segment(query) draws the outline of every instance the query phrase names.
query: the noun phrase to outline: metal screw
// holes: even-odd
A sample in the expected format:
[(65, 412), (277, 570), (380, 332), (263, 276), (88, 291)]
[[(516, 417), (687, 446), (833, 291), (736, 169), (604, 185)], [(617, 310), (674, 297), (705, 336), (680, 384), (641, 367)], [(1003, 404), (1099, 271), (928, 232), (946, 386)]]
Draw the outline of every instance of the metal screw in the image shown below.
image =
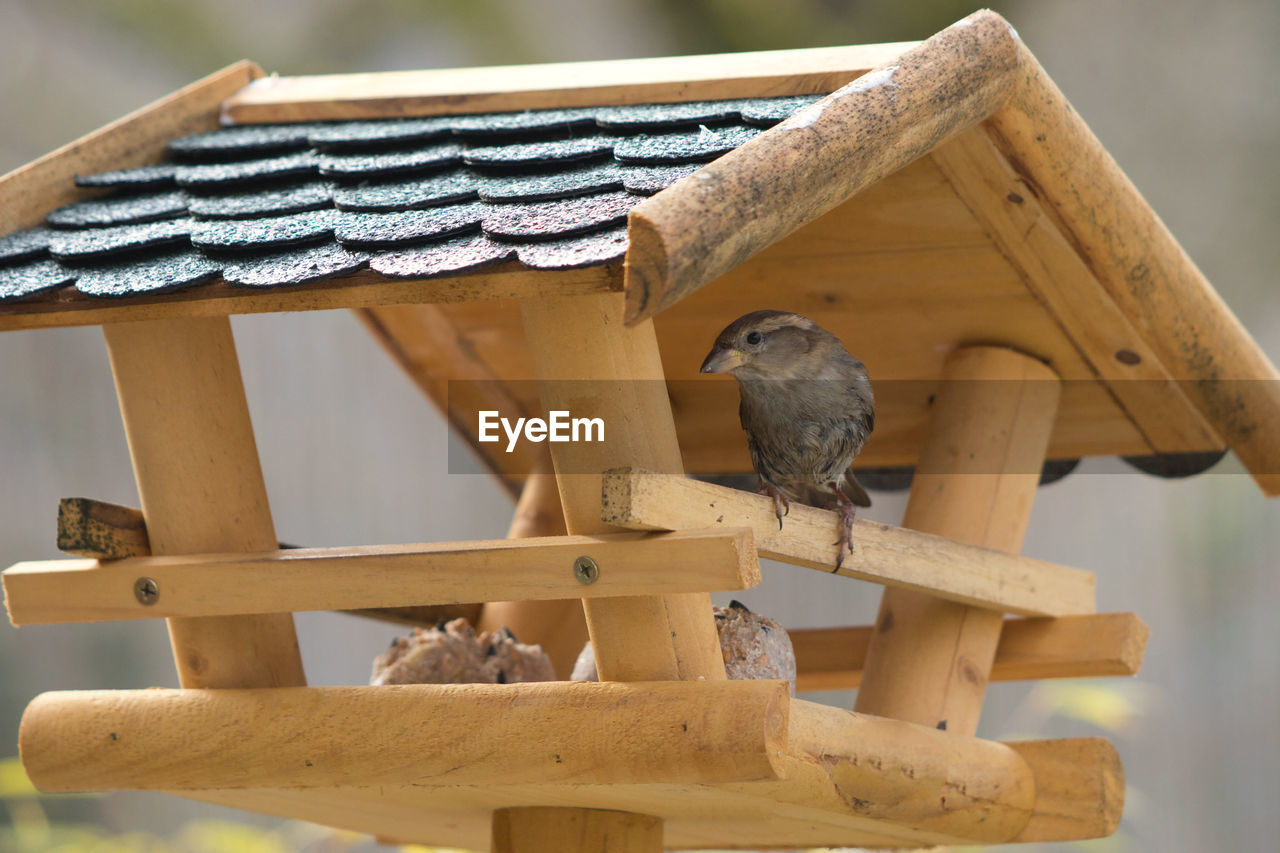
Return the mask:
[(135, 596), (139, 602), (145, 605), (152, 605), (158, 600), (159, 594), (159, 590), (157, 582), (153, 579), (148, 577), (140, 577), (134, 583), (133, 588)]
[(599, 568), (595, 561), (589, 556), (579, 556), (574, 563), (574, 573), (577, 579), (583, 584), (593, 584), (599, 577)]

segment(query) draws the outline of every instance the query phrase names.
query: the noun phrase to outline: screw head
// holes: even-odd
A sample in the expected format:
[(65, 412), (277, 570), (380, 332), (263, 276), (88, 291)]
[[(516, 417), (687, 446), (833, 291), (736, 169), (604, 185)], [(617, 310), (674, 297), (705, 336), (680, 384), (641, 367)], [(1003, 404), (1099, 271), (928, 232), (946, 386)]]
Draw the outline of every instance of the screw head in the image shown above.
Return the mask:
[(595, 561), (589, 556), (579, 556), (574, 563), (574, 573), (576, 578), (583, 584), (593, 584), (599, 577), (599, 568)]
[(139, 602), (145, 605), (152, 605), (158, 600), (159, 594), (159, 590), (157, 582), (153, 579), (148, 577), (140, 577), (134, 583), (133, 588), (135, 596)]

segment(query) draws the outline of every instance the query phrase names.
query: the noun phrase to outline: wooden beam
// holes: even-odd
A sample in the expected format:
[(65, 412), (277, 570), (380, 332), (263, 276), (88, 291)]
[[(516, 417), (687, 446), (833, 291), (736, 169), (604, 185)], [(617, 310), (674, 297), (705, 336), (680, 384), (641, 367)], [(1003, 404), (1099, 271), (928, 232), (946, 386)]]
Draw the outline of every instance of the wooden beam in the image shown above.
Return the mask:
[(96, 194), (74, 186), (74, 175), (141, 166), (159, 162), (166, 157), (168, 142), (177, 137), (215, 129), (219, 126), (219, 109), (223, 101), (265, 73), (255, 63), (240, 61), (191, 84), (1, 177), (0, 182), (0, 235), (39, 224), (48, 212), (63, 205)]
[(1029, 822), (1011, 841), (1021, 843), (1044, 841), (1078, 840), (1107, 837), (1116, 831), (1122, 817), (1125, 798), (1124, 773), (1116, 747), (1102, 737), (1013, 742), (1007, 745), (1023, 758), (1031, 768), (1036, 784), (1036, 804)]
[[(842, 576), (926, 592), (943, 599), (1001, 612), (1040, 617), (1094, 612), (1094, 574), (887, 524), (857, 519), (853, 528), (854, 549), (837, 572)], [(760, 495), (670, 475), (630, 469), (607, 471), (604, 483), (603, 519), (610, 524), (635, 529), (729, 528), (748, 527), (754, 531), (756, 546), (762, 556), (827, 572), (835, 572), (835, 536), (839, 527), (836, 513), (793, 503), (780, 529), (771, 500)]]
[[(627, 533), (391, 546), (374, 546), (131, 558), (103, 563), (82, 559), (19, 563), (2, 574), (9, 616), (14, 625), (104, 621), (162, 617), (210, 617), (302, 611), (433, 605), (508, 599), (533, 600), (612, 597), (744, 589), (759, 582), (759, 568), (749, 530), (689, 531), (662, 535)], [(589, 556), (597, 565), (598, 579), (586, 585), (575, 576), (575, 560)], [(139, 578), (151, 578), (159, 593), (152, 604), (140, 603), (133, 587)]]
[(627, 323), (653, 316), (736, 266), (759, 251), (936, 147), (941, 141), (992, 114), (1009, 95), (1015, 83), (1018, 54), (1016, 34), (999, 15), (981, 10), (893, 59), (633, 209), (629, 215), (630, 245), (627, 260)]
[[(97, 560), (104, 561), (151, 555), (144, 517), (139, 509), (86, 498), (70, 498), (59, 501), (58, 550)], [(476, 625), (482, 607), (480, 603), (467, 603), (349, 610), (353, 614), (401, 624), (431, 626), (460, 617)], [(279, 543), (279, 549), (294, 549), (298, 546)]]
[(1065, 331), (1155, 452), (1185, 452), (1189, 450), (1219, 450), (1225, 445), (1187, 397), (1184, 390), (1096, 278), (1084, 260), (1063, 235), (1031, 189), (992, 142), (985, 127), (975, 127), (932, 152), (932, 158), (1032, 292)]
[[(505, 627), (525, 642), (541, 645), (559, 678), (567, 680), (589, 636), (582, 605), (575, 592), (573, 598), (538, 601), (498, 601), (485, 604), (476, 624), (479, 630), (497, 631)], [(565, 534), (566, 528), (555, 478), (548, 453), (526, 480), (507, 537), (514, 539)]]
[(663, 853), (663, 822), (658, 818), (621, 811), (565, 808), (540, 808), (526, 807), (494, 810), (491, 851), (495, 853), (590, 853), (594, 851), (608, 851), (612, 853)]
[(236, 123), (330, 120), (522, 110), (539, 108), (704, 100), (832, 92), (867, 70), (885, 64), (915, 44), (904, 43), (550, 64), (265, 78), (232, 95), (224, 102), (224, 115)]
[(197, 317), (220, 317), (236, 314), (287, 312), (394, 305), (525, 298), (540, 295), (566, 296), (612, 292), (622, 289), (621, 267), (618, 263), (567, 271), (539, 271), (512, 262), (474, 273), (464, 273), (423, 280), (390, 280), (369, 269), (303, 286), (255, 290), (227, 285), (220, 280), (176, 293), (134, 297), (121, 301), (93, 298), (67, 288), (48, 299), (0, 306), (0, 331), (34, 328), (92, 325)]
[[(903, 525), (1014, 554), (1021, 549), (1062, 387), (1056, 375), (1041, 362), (1012, 350), (990, 347), (974, 347), (957, 351), (945, 365), (929, 431), (912, 484)], [(976, 728), (1003, 621), (998, 613), (945, 601), (916, 590), (885, 589), (854, 709), (970, 735)]]
[(1280, 495), (1280, 433), (1273, 426), (1280, 421), (1280, 374), (1177, 241), (1025, 46), (1019, 43), (1018, 84), (1012, 98), (989, 119), (994, 141), (1039, 198), (1126, 317), (1149, 344), (1216, 431), (1227, 442), (1267, 495)]
[[(1131, 613), (1112, 613), (1040, 619), (1011, 619), (1004, 622), (989, 680), (1003, 681), (1134, 675), (1140, 670), (1149, 630), (1139, 617)], [(860, 684), (866, 653), (873, 631), (872, 625), (855, 627), (789, 630), (797, 663), (797, 691), (856, 689)]]
[(27, 707), (20, 730), (20, 754), (32, 782), (43, 791), (122, 789), (194, 790), (252, 786), (310, 788), (344, 785), (438, 785), (548, 783), (705, 783), (779, 778), (788, 735), (788, 684), (776, 681), (727, 681), (714, 684), (647, 683), (643, 684), (549, 682), (506, 685), (407, 685), (208, 691), (178, 690), (72, 691), (41, 694)]
[[(552, 443), (551, 451), (568, 532), (593, 533), (616, 529), (601, 518), (602, 472), (622, 464), (636, 464), (667, 471), (682, 471), (680, 452), (652, 323), (623, 327), (621, 294), (603, 296), (528, 300), (521, 304), (524, 326), (545, 409), (588, 411), (609, 426), (608, 442)], [(601, 680), (725, 679), (724, 667), (708, 594), (692, 594), (583, 602)]]
[[(277, 543), (229, 322), (225, 317), (109, 325), (103, 328), (152, 553), (163, 556), (188, 553), (255, 551), (274, 548)], [(305, 684), (292, 615), (278, 612), (260, 615), (170, 619), (168, 628), (182, 687), (279, 687)]]

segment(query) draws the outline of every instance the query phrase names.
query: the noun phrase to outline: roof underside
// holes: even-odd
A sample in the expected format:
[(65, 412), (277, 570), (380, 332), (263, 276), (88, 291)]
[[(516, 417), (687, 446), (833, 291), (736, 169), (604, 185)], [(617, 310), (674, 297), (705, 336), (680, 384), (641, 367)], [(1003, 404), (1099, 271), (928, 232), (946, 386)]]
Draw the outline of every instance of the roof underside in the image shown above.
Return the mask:
[[(530, 415), (540, 410), (520, 318), (520, 299), (624, 290), (634, 319), (654, 318), (687, 470), (722, 476), (751, 470), (737, 422), (735, 384), (696, 372), (716, 332), (742, 313), (766, 307), (796, 310), (834, 332), (867, 364), (877, 387), (877, 430), (857, 464), (867, 467), (914, 465), (944, 360), (959, 346), (1003, 344), (1042, 358), (1066, 381), (1049, 457), (1237, 452), (1266, 489), (1275, 490), (1280, 448), (1265, 426), (1279, 403), (1275, 381), (1223, 383), (1215, 379), (1273, 380), (1277, 374), (1001, 19), (980, 13), (921, 44), (755, 55), (508, 70), (505, 95), (494, 70), (247, 81), (258, 72), (235, 68), (0, 181), (0, 198), (18, 200), (0, 220), (11, 231), (53, 217), (23, 237), (0, 238), (0, 277), (17, 301), (0, 307), (0, 329), (163, 317), (353, 307), (370, 330), (470, 440), (479, 408)], [(541, 463), (539, 455), (476, 444), (487, 467), (513, 482)], [(163, 183), (143, 189), (74, 190), (71, 176), (124, 169), (108, 181), (156, 174)], [(156, 243), (114, 258), (115, 238)], [(61, 289), (17, 294), (43, 274)], [(250, 123), (208, 134), (222, 115)], [(447, 381), (484, 380), (451, 397)], [(120, 134), (143, 134), (146, 142), (122, 146)], [(480, 80), (483, 95), (458, 94)], [(814, 94), (840, 89), (814, 106)]]

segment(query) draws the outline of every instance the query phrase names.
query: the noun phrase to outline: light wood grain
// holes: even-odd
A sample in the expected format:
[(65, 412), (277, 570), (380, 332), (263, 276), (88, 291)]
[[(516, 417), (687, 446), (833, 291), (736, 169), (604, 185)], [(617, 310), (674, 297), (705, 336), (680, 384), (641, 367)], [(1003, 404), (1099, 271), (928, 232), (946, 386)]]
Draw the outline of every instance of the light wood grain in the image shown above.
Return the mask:
[[(1059, 399), (1060, 384), (1055, 374), (1040, 362), (1010, 349), (976, 347), (957, 351), (947, 363), (902, 525), (964, 542), (1016, 554), (1021, 548)], [(971, 735), (976, 728), (1003, 621), (998, 613), (945, 601), (915, 590), (885, 589), (855, 705), (855, 709)]]
[(1220, 450), (1224, 445), (1153, 350), (1139, 334), (1043, 208), (1035, 194), (993, 144), (984, 126), (972, 129), (933, 151), (931, 156), (1021, 276), (1026, 285), (1053, 315), (1157, 453)]
[(714, 684), (647, 683), (639, 684), (549, 682), (508, 685), (409, 685), (204, 691), (159, 689), (44, 693), (27, 706), (20, 732), (21, 756), (32, 782), (46, 792), (113, 788), (187, 790), (246, 787), (327, 787), (336, 785), (573, 783), (720, 782), (779, 778), (788, 735), (788, 685), (777, 681), (725, 682)]
[(903, 43), (531, 65), (265, 78), (227, 98), (223, 114), (236, 123), (347, 119), (534, 109), (541, 108), (703, 100), (832, 92), (869, 69), (884, 65), (916, 43)]
[[(478, 629), (495, 631), (505, 627), (525, 642), (538, 644), (544, 649), (560, 679), (567, 679), (589, 636), (581, 601), (577, 597), (547, 601), (499, 601), (486, 603), (478, 621)], [(507, 537), (519, 539), (536, 536), (564, 535), (566, 528), (555, 478), (548, 453), (526, 480), (514, 513)]]
[[(613, 529), (600, 517), (602, 472), (627, 462), (667, 471), (683, 470), (652, 323), (623, 327), (621, 294), (603, 296), (528, 300), (522, 304), (524, 326), (536, 374), (542, 381), (542, 402), (545, 409), (589, 412), (609, 425), (608, 442), (556, 443), (550, 446), (568, 532), (589, 533)], [(649, 597), (583, 603), (600, 678), (606, 680), (722, 679), (726, 677), (708, 595)]]
[(1018, 60), (1017, 39), (1001, 17), (985, 10), (968, 17), (717, 160), (633, 209), (629, 215), (630, 243), (627, 260), (627, 320), (632, 323), (652, 316), (741, 263), (747, 258), (934, 148), (939, 142), (993, 113), (1010, 93)]
[[(13, 624), (40, 624), (165, 617), (211, 617), (303, 611), (434, 605), (495, 600), (544, 600), (571, 597), (595, 598), (742, 589), (758, 584), (759, 568), (749, 529), (651, 535), (627, 533), (409, 545), (295, 549), (280, 551), (141, 557), (105, 562), (81, 559), (20, 563), (3, 572), (6, 603)], [(139, 577), (153, 578), (159, 589), (159, 599), (147, 606), (137, 601), (132, 587)], [(574, 575), (574, 561), (583, 555), (594, 559), (600, 576), (593, 584), (583, 584)]]
[[(152, 553), (163, 556), (188, 553), (254, 551), (276, 548), (277, 542), (259, 462), (229, 321), (225, 317), (111, 325), (103, 329)], [(279, 612), (261, 615), (171, 619), (168, 626), (180, 683), (184, 687), (266, 687), (304, 685), (305, 681), (291, 614)]]
[(75, 175), (142, 166), (159, 162), (165, 157), (167, 143), (175, 138), (218, 128), (220, 103), (264, 73), (257, 65), (247, 61), (240, 61), (191, 84), (1, 177), (0, 182), (0, 235), (39, 224), (48, 212), (65, 204), (99, 193), (74, 186)]
[[(846, 556), (838, 575), (897, 587), (925, 591), (940, 598), (1001, 612), (1041, 616), (1089, 613), (1094, 611), (1094, 577), (1091, 573), (881, 523), (856, 520), (853, 529), (854, 551)], [(630, 469), (616, 469), (605, 474), (603, 518), (611, 524), (634, 529), (751, 528), (760, 555), (825, 572), (835, 572), (837, 513), (793, 503), (780, 528), (770, 499), (764, 496), (679, 477)]]
[(594, 853), (599, 850), (614, 853), (660, 853), (664, 849), (662, 821), (658, 818), (619, 811), (563, 808), (509, 808), (495, 811), (493, 817), (493, 840), (491, 850), (495, 853)]
[(230, 286), (219, 280), (173, 294), (133, 297), (123, 301), (85, 296), (70, 290), (59, 291), (54, 298), (0, 306), (0, 330), (92, 325), (196, 317), (219, 317), (237, 314), (319, 310), (405, 304), (520, 298), (536, 295), (566, 296), (609, 292), (621, 289), (621, 265), (613, 264), (568, 271), (539, 271), (511, 262), (476, 273), (467, 273), (422, 280), (390, 280), (368, 269), (302, 286), (254, 290)]
[(1103, 737), (1013, 742), (1007, 745), (1023, 758), (1031, 768), (1036, 780), (1036, 805), (1029, 822), (1012, 841), (1020, 843), (1055, 840), (1108, 837), (1116, 831), (1122, 817), (1125, 798), (1124, 773), (1116, 747)]
[(1027, 179), (1066, 236), (1131, 323), (1153, 349), (1218, 434), (1228, 443), (1267, 495), (1280, 494), (1280, 433), (1273, 426), (1280, 421), (1280, 373), (1260, 348), (1025, 46), (1019, 44), (1019, 83), (1011, 100), (989, 120), (994, 140), (1016, 170)]
[[(1131, 613), (1110, 613), (1039, 619), (1011, 619), (1004, 622), (989, 680), (998, 681), (1134, 675), (1140, 670), (1149, 630), (1138, 616)], [(856, 689), (860, 684), (866, 652), (873, 630), (872, 626), (813, 629), (793, 629), (788, 632), (794, 648), (797, 668), (797, 690), (804, 691)]]

